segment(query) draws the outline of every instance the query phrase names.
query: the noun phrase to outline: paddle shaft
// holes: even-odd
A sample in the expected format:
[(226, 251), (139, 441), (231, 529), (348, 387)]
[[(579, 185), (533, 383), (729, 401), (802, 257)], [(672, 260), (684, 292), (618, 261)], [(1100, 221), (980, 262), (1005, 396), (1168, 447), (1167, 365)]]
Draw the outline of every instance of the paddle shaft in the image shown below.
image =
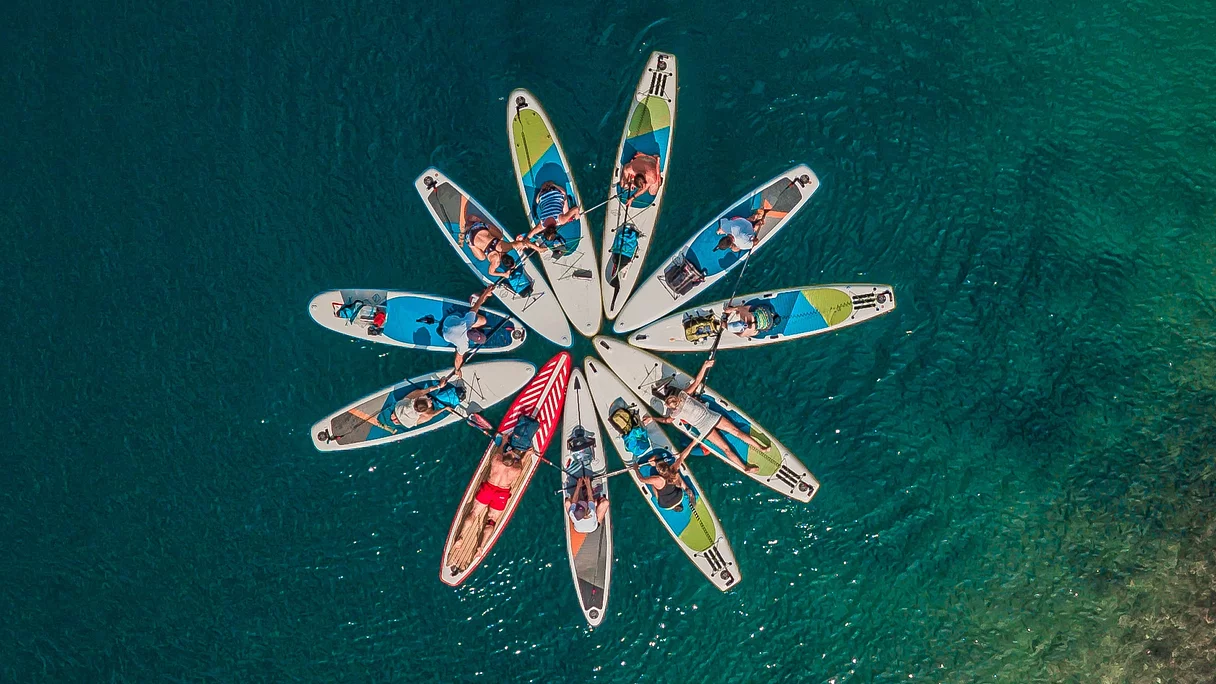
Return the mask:
[(615, 195), (606, 200), (587, 209), (580, 213), (584, 216), (593, 211), (603, 207), (612, 201), (620, 198), (628, 189), (619, 192)]

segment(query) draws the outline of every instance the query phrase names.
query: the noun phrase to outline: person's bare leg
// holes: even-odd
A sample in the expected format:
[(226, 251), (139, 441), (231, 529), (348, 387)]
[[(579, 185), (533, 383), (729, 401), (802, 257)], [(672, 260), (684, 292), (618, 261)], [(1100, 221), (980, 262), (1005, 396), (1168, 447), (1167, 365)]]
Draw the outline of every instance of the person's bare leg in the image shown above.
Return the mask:
[(715, 427), (718, 429), (723, 430), (743, 441), (751, 447), (758, 449), (762, 451), (766, 448), (749, 435), (744, 433), (727, 418), (723, 415), (719, 420)]
[(466, 518), (460, 532), (452, 548), (453, 555), (462, 548), (465, 535), (469, 532), (479, 516), (480, 512), (486, 508), (486, 505), (475, 501), (473, 506)]
[(609, 500), (601, 497), (596, 503), (597, 522), (602, 525), (609, 508)]
[(745, 463), (720, 433), (717, 429), (711, 429), (706, 439), (719, 449), (731, 461), (746, 472), (753, 472), (758, 470), (758, 466)]
[(492, 537), (492, 535), (487, 533), (495, 527), (497, 522), (498, 516), (501, 512), (494, 509), (490, 509), (480, 533), (478, 541), (478, 554), (484, 552), (486, 546)]

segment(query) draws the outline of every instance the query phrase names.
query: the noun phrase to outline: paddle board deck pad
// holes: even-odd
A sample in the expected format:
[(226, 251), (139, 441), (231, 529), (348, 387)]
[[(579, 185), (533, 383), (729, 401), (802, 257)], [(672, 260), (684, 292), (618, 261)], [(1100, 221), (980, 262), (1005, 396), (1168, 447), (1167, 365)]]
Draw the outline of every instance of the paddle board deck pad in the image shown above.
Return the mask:
[[(452, 369), (448, 368), (406, 380), (371, 394), (345, 407), (315, 424), (311, 431), (314, 446), (321, 451), (346, 450), (391, 443), (433, 431), (463, 419), (450, 411), (442, 412), (425, 423), (410, 427), (400, 426), (391, 416), (396, 403), (419, 389), (436, 390), (440, 380), (448, 376)], [(531, 363), (513, 360), (467, 363), (462, 370), (463, 379), (454, 377), (448, 384), (464, 391), (464, 396), (458, 408), (463, 413), (477, 413), (502, 401), (517, 391), (534, 376), (536, 369)]]
[[(542, 186), (548, 181), (557, 185), (567, 196), (567, 207), (583, 206), (569, 165), (548, 116), (534, 96), (528, 90), (516, 89), (508, 99), (507, 124), (514, 170), (530, 229), (540, 224), (536, 200)], [(532, 241), (548, 246), (550, 250), (537, 254), (559, 303), (576, 330), (589, 338), (598, 333), (602, 319), (600, 288), (594, 246), (587, 217), (580, 218), (558, 227), (554, 239), (545, 239), (542, 234), (534, 237)]]
[[(346, 289), (319, 293), (310, 302), (309, 313), (316, 322), (326, 328), (358, 339), (404, 347), (436, 351), (454, 351), (455, 347), (442, 337), (442, 323), (448, 315), (463, 315), (472, 309), (469, 302), (410, 292), (363, 289)], [(517, 319), (509, 318), (506, 314), (483, 306), (479, 311), (486, 317), (485, 332), (495, 331), (480, 348), (480, 353), (494, 353), (510, 351), (521, 345), (526, 337), (526, 329)]]
[[(819, 187), (819, 180), (807, 165), (799, 165), (759, 186), (704, 226), (642, 283), (635, 294), (620, 312), (614, 324), (614, 330), (619, 333), (630, 331), (652, 322), (690, 301), (740, 265), (749, 252), (754, 257), (797, 213)], [(730, 249), (716, 250), (717, 245), (722, 236), (718, 232), (721, 221), (736, 218), (747, 218), (761, 210), (765, 211), (751, 249), (735, 252)]]
[(649, 443), (648, 449), (644, 444), (636, 447), (638, 455), (630, 451), (619, 431), (612, 426), (611, 414), (618, 408), (636, 407), (638, 420), (650, 413), (643, 407), (637, 407), (632, 392), (607, 366), (592, 358), (586, 358), (584, 368), (589, 387), (603, 427), (602, 434), (608, 437), (627, 466), (639, 463), (639, 469), (630, 471), (630, 476), (655, 514), (684, 553), (714, 586), (724, 591), (738, 583), (741, 577), (734, 554), (716, 515), (686, 462), (679, 470), (686, 487), (696, 496), (693, 503), (686, 492), (679, 503), (670, 508), (661, 507), (654, 491), (639, 478), (656, 474), (653, 464), (659, 459), (673, 461), (677, 452), (656, 421), (644, 427)]
[[(728, 331), (722, 333), (719, 349), (743, 348), (771, 344), (815, 335), (857, 324), (893, 311), (896, 307), (892, 286), (875, 284), (853, 285), (838, 284), (806, 287), (746, 295), (734, 299), (733, 306), (748, 306), (758, 329), (756, 335), (748, 337)], [(630, 345), (658, 351), (689, 352), (712, 348), (727, 301), (719, 301), (670, 315), (639, 330), (629, 337)], [(731, 321), (739, 320), (732, 314)]]
[[(784, 495), (799, 501), (808, 502), (819, 491), (820, 483), (792, 453), (746, 414), (708, 387), (703, 387), (700, 399), (760, 444), (769, 446), (763, 449), (750, 446), (738, 438), (719, 429), (719, 433), (745, 463), (759, 465), (759, 470), (747, 474), (707, 440), (693, 449), (707, 450), (752, 479)], [(686, 388), (692, 383), (692, 377), (658, 357), (612, 338), (597, 336), (594, 340), (595, 347), (605, 361), (641, 402), (661, 415), (667, 410), (662, 401), (650, 392), (658, 382), (671, 382), (675, 387)], [(699, 436), (694, 429), (680, 423), (673, 425), (690, 438), (695, 439)]]
[[(669, 53), (653, 52), (650, 56), (633, 96), (618, 151), (609, 193), (610, 200), (606, 207), (603, 253), (602, 287), (604, 313), (609, 320), (615, 318), (628, 299), (636, 284), (656, 228), (661, 203), (665, 193), (676, 107), (677, 83), (677, 66), (675, 57)], [(639, 196), (628, 206), (629, 193), (620, 183), (622, 168), (640, 154), (657, 156), (662, 182), (656, 194)]]
[[(530, 456), (521, 463), (521, 470), (501, 511), (494, 511), (494, 523), (488, 531), (484, 530), (491, 509), (475, 501), (479, 490), (490, 474), (491, 458), (499, 450), (494, 439), (487, 447), (458, 508), (445, 544), (440, 572), (441, 581), (456, 587), (467, 578), (486, 556), (502, 533), (519, 503), (539, 463), (537, 456)], [(498, 435), (513, 429), (522, 414), (538, 420), (539, 428), (532, 439), (532, 447), (542, 457), (558, 427), (572, 365), (570, 353), (562, 351), (549, 360), (523, 389), (508, 409), (497, 430)]]
[[(539, 334), (561, 346), (570, 346), (572, 339), (569, 324), (550, 287), (531, 260), (525, 260), (519, 271), (524, 275), (511, 280), (513, 284), (501, 282), (499, 277), (489, 275), (489, 262), (476, 258), (467, 239), (462, 247), (459, 238), (462, 224), (466, 229), (475, 221), (482, 221), (492, 230), (501, 231), (504, 239), (512, 240), (511, 234), (474, 199), (437, 169), (430, 168), (416, 179), (415, 186), (430, 214), (459, 256), (485, 285), (500, 282), (494, 293), (508, 310)], [(521, 257), (515, 250), (509, 253), (518, 264)]]
[(602, 623), (610, 585), (613, 550), (611, 528), (611, 509), (607, 509), (604, 519), (593, 532), (585, 533), (577, 532), (569, 515), (567, 499), (574, 496), (578, 479), (585, 476), (591, 478), (594, 498), (609, 501), (607, 473), (606, 446), (599, 435), (594, 402), (581, 370), (574, 369), (568, 384), (562, 426), (562, 460), (563, 480), (562, 515), (571, 570), (580, 606), (590, 626), (595, 627)]

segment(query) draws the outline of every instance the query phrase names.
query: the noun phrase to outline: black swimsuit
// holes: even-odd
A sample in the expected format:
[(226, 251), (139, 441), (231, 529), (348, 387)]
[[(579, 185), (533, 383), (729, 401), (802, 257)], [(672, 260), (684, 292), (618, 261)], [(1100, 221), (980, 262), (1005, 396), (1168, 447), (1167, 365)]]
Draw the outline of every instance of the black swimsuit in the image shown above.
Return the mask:
[[(473, 224), (470, 228), (467, 234), (467, 242), (471, 249), (473, 247), (476, 235), (481, 231), (490, 231), (490, 228), (484, 223), (479, 221)], [(499, 237), (493, 237), (486, 247), (483, 251), (487, 253), (494, 251), (501, 241)]]
[(661, 489), (657, 490), (656, 495), (657, 504), (662, 508), (667, 509), (671, 509), (682, 503), (683, 497), (683, 489), (673, 484), (668, 483)]

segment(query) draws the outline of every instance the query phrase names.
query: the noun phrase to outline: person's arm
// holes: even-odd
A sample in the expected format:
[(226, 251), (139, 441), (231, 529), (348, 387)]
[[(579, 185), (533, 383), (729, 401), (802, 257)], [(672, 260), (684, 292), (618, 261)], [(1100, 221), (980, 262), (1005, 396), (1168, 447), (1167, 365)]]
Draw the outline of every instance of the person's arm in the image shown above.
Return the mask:
[(643, 426), (647, 425), (651, 422), (657, 422), (665, 424), (671, 424), (674, 419), (664, 416), (653, 416), (647, 415), (643, 417), (641, 422)]
[(477, 314), (481, 307), (490, 296), (494, 290), (493, 286), (487, 286), (480, 294), (470, 309), (470, 313)]
[(504, 277), (508, 275), (509, 271), (500, 270), (501, 268), (501, 258), (490, 258), (490, 265), (488, 271), (488, 275), (495, 277)]
[(715, 359), (706, 359), (697, 375), (685, 391), (690, 395), (694, 395), (699, 393), (701, 386), (708, 371), (715, 363)]
[(677, 470), (682, 466), (684, 462), (690, 454), (697, 442), (694, 441), (689, 443), (678, 455), (673, 464)]
[(563, 225), (577, 219), (581, 214), (581, 209), (576, 206), (570, 208), (565, 212), (562, 213), (557, 219), (557, 225)]
[(539, 222), (527, 233), (526, 238), (529, 240), (545, 230), (544, 222), (543, 220)]
[(466, 352), (462, 351), (458, 348), (456, 353), (452, 375), (463, 378), (461, 369), (464, 364), (465, 356)]

